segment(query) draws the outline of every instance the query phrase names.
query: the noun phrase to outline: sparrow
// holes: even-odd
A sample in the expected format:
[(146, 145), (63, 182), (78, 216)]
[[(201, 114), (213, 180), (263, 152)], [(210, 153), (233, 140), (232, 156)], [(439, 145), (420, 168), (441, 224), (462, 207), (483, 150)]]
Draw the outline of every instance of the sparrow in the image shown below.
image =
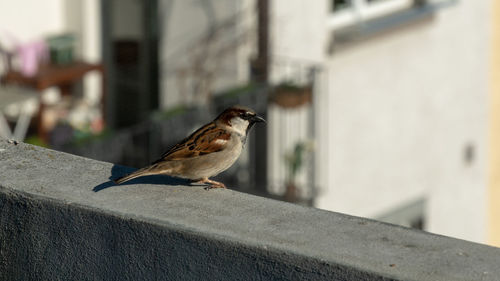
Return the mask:
[(225, 110), (211, 122), (203, 126), (187, 137), (175, 145), (158, 159), (150, 165), (115, 180), (116, 185), (138, 177), (152, 175), (166, 175), (190, 180), (199, 184), (207, 184), (206, 190), (214, 188), (226, 188), (225, 184), (208, 179), (226, 170), (237, 160), (241, 153), (245, 144), (248, 132), (254, 124), (265, 121), (262, 117), (258, 116), (254, 111), (248, 108), (240, 106), (234, 106)]

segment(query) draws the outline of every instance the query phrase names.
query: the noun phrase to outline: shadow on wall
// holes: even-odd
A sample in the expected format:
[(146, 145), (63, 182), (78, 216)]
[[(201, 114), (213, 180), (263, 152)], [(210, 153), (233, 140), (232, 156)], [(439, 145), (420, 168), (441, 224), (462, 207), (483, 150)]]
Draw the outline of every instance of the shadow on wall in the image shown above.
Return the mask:
[(130, 173), (137, 169), (114, 164), (111, 170), (111, 174), (108, 181), (102, 183), (96, 186), (92, 189), (94, 192), (98, 192), (102, 190), (107, 188), (116, 186), (117, 188), (124, 185), (143, 184), (152, 184), (175, 185), (190, 185), (191, 181), (183, 179), (168, 176), (164, 175), (155, 175), (139, 177), (121, 184), (122, 185), (117, 185), (113, 180)]

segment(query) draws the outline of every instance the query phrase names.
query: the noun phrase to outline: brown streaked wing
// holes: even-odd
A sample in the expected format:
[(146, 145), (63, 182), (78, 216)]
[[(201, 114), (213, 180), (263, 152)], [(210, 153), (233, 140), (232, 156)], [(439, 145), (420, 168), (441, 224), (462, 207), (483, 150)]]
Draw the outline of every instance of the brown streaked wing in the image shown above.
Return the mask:
[(167, 152), (158, 160), (153, 163), (156, 163), (162, 161), (167, 161), (184, 159), (204, 155), (222, 150), (226, 146), (231, 134), (223, 129), (217, 128), (214, 123), (210, 123), (199, 129)]
[(163, 154), (159, 160), (155, 161), (155, 163), (162, 160), (169, 155), (184, 148), (188, 142), (191, 143), (191, 140), (194, 140), (198, 138), (203, 134), (209, 130), (217, 128), (216, 127), (216, 125), (212, 122), (210, 122), (197, 130), (167, 151)]

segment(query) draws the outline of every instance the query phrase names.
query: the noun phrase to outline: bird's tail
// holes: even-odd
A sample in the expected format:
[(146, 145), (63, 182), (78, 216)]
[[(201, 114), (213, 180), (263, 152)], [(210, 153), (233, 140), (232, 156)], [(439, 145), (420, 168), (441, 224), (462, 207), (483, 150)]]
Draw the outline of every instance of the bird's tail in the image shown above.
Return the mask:
[(120, 184), (138, 177), (150, 175), (155, 174), (157, 174), (152, 171), (151, 170), (151, 165), (150, 167), (146, 167), (138, 170), (129, 174), (114, 180), (114, 181), (116, 184)]

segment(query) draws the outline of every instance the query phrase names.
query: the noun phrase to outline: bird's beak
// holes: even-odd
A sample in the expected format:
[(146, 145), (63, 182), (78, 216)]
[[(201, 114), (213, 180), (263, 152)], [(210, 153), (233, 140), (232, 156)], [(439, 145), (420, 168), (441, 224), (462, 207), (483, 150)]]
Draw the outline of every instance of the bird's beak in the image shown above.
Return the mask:
[(252, 117), (251, 119), (252, 123), (262, 122), (267, 123), (266, 120), (261, 117), (256, 115), (257, 116)]

